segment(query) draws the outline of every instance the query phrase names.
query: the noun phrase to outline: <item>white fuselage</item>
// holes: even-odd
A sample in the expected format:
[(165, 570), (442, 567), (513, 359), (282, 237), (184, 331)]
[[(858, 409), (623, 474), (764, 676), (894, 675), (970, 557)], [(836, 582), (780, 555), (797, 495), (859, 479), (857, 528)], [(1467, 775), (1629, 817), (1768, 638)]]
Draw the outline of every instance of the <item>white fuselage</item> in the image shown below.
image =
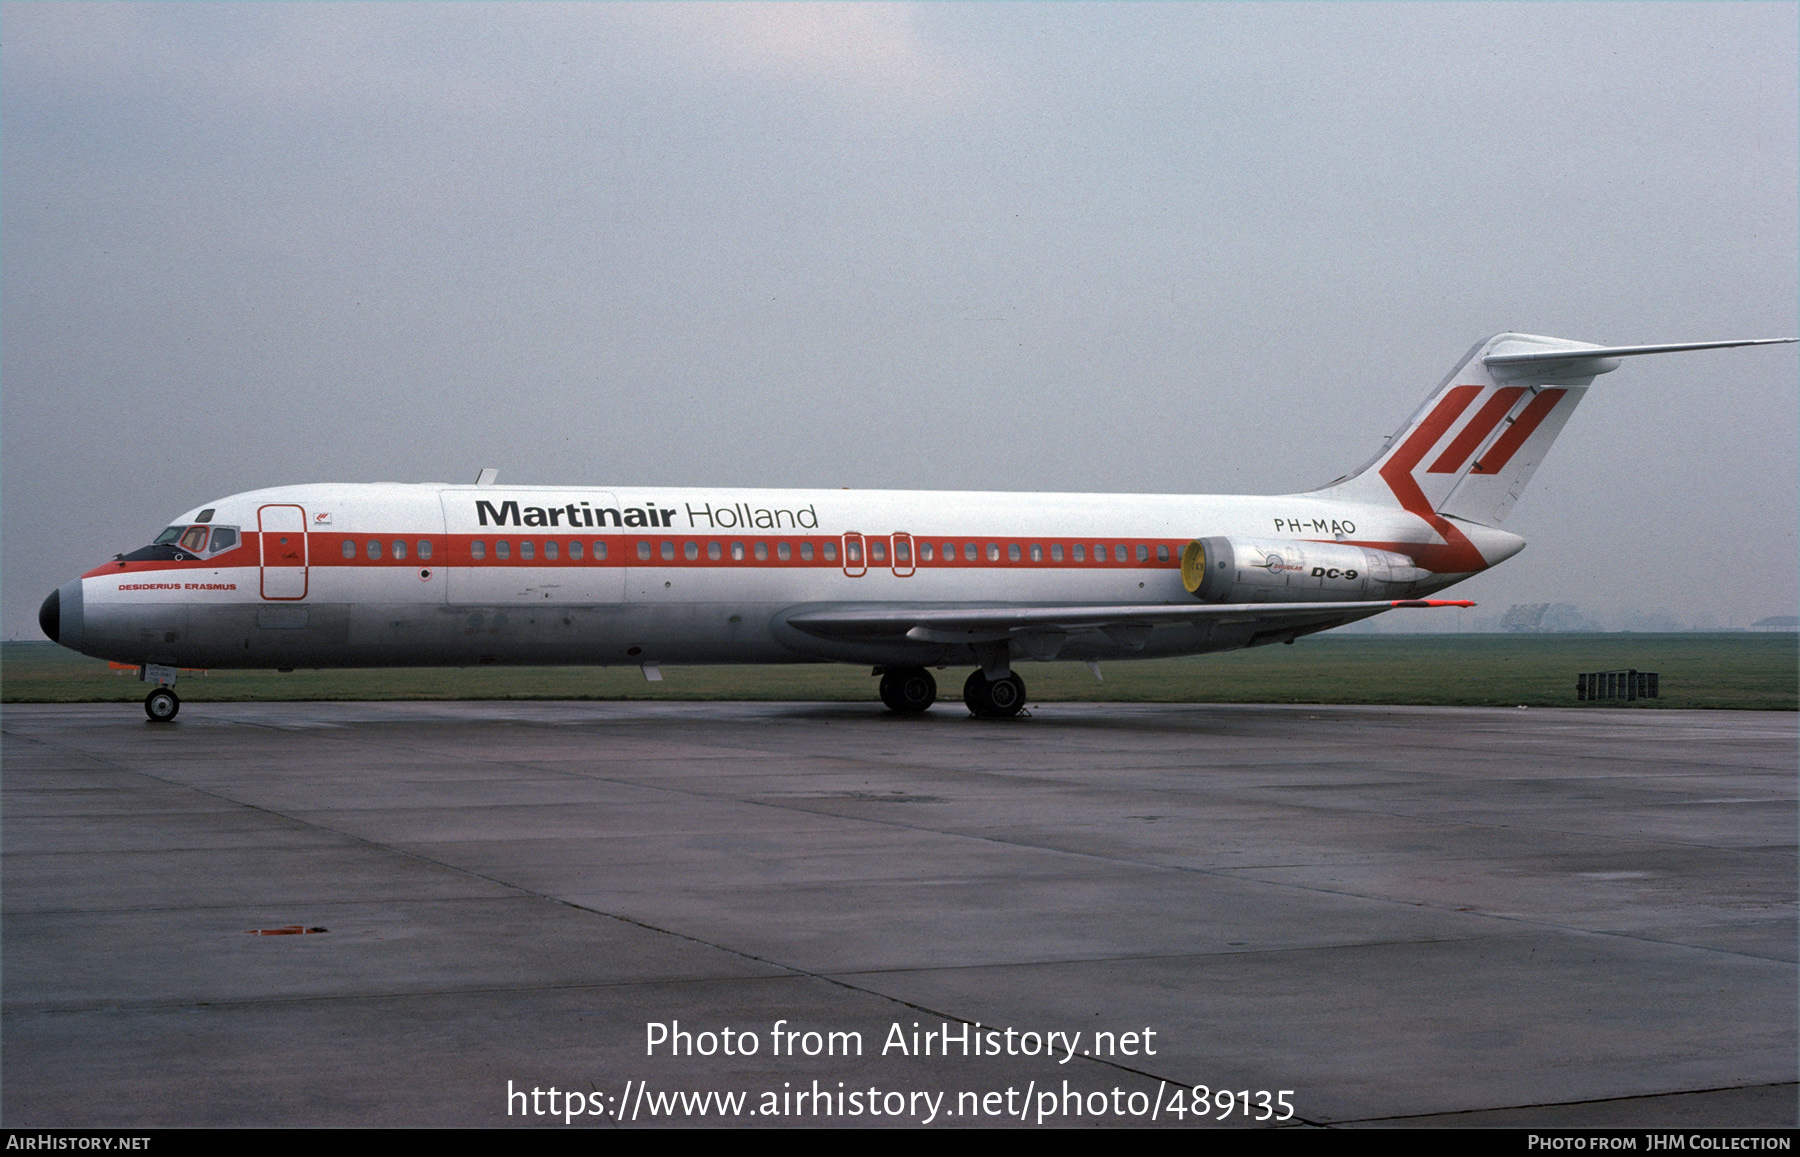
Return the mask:
[[(940, 639), (826, 640), (789, 628), (783, 617), (797, 608), (877, 606), (1192, 605), (1179, 571), (1182, 549), (1198, 537), (1360, 545), (1413, 557), (1427, 573), (1396, 594), (1411, 597), (1438, 590), (1519, 550), (1523, 541), (1502, 531), (1473, 527), (1481, 559), (1443, 557), (1443, 540), (1426, 521), (1404, 510), (1307, 496), (1223, 496), (324, 484), (274, 488), (235, 495), (187, 512), (175, 525), (204, 545), (189, 557), (104, 563), (63, 589), (63, 643), (120, 662), (188, 667), (317, 667), (568, 663), (623, 664), (842, 661), (924, 666), (967, 661), (969, 649)], [(1136, 658), (1229, 649), (1263, 640), (1254, 621), (1165, 624), (1131, 633), (1082, 631), (1057, 647), (1056, 658)], [(1284, 592), (1313, 582), (1301, 573)], [(1317, 588), (1298, 597), (1340, 597)]]

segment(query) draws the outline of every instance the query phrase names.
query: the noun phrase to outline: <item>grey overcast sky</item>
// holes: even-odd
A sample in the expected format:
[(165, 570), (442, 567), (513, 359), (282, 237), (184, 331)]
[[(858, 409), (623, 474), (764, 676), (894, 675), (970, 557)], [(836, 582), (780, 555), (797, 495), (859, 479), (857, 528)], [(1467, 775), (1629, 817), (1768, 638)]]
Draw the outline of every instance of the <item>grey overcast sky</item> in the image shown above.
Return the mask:
[[(12, 3), (0, 7), (0, 353), (4, 634), (36, 639), (35, 607), (54, 585), (149, 538), (181, 510), (234, 491), (300, 481), (468, 480), (488, 465), (510, 482), (1280, 493), (1319, 485), (1363, 460), (1475, 340), (1508, 329), (1614, 344), (1797, 335), (1795, 3), (724, 4)], [(1497, 611), (1516, 601), (1641, 608), (1730, 625), (1796, 609), (1797, 361), (1793, 346), (1637, 359), (1598, 381), (1508, 523), (1533, 545), (1505, 566), (1458, 589)]]

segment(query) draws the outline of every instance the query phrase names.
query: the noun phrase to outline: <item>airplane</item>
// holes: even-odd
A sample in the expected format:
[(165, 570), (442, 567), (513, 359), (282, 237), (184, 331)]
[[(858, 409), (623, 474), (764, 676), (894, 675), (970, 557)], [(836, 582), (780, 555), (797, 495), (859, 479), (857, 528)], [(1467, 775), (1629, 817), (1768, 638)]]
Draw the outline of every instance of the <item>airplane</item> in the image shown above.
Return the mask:
[(871, 666), (885, 706), (903, 715), (927, 711), (938, 695), (931, 669), (973, 664), (963, 699), (975, 717), (1016, 716), (1028, 692), (1012, 665), (1017, 659), (1099, 661), (1189, 655), (1281, 643), (1396, 609), (1474, 606), (1426, 597), (1515, 556), (1527, 543), (1500, 527), (1593, 379), (1632, 356), (1790, 342), (1770, 339), (1613, 347), (1505, 332), (1476, 344), (1367, 464), (1314, 491), (1275, 496), (1007, 493), (498, 485), (497, 471), (483, 470), (474, 484), (325, 484), (284, 486), (231, 495), (187, 510), (148, 544), (94, 568), (48, 595), (38, 617), (46, 637), (82, 653), (140, 667), (151, 722), (174, 720), (179, 669), (583, 664), (637, 666), (653, 682), (666, 664), (840, 662)]

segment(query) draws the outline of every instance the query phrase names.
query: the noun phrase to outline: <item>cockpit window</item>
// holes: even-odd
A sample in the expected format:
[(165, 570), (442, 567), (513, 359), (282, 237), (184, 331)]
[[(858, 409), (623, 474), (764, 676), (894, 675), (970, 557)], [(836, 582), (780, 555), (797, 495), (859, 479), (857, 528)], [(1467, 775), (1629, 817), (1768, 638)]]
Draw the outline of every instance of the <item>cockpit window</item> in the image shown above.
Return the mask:
[(159, 542), (128, 553), (121, 556), (122, 561), (195, 561), (199, 557), (188, 552), (172, 542)]
[(217, 555), (238, 545), (240, 540), (238, 529), (234, 527), (208, 527), (204, 525), (178, 526), (167, 528), (157, 535), (152, 544), (121, 556), (124, 561), (197, 561), (204, 555)]

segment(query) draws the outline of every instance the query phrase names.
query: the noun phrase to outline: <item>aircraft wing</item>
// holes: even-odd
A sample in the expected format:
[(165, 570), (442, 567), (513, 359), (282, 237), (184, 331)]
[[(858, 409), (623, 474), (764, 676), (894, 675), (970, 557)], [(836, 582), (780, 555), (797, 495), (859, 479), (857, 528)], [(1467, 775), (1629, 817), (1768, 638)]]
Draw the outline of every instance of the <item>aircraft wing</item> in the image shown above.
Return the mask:
[(1297, 626), (1344, 617), (1346, 613), (1361, 617), (1397, 608), (1471, 607), (1471, 601), (1410, 599), (1339, 602), (1092, 606), (959, 605), (842, 605), (813, 609), (799, 608), (781, 617), (789, 626), (820, 638), (841, 639), (903, 636), (919, 642), (968, 643), (995, 641), (1021, 634), (1085, 630), (1124, 633), (1164, 624), (1216, 622), (1255, 622)]

